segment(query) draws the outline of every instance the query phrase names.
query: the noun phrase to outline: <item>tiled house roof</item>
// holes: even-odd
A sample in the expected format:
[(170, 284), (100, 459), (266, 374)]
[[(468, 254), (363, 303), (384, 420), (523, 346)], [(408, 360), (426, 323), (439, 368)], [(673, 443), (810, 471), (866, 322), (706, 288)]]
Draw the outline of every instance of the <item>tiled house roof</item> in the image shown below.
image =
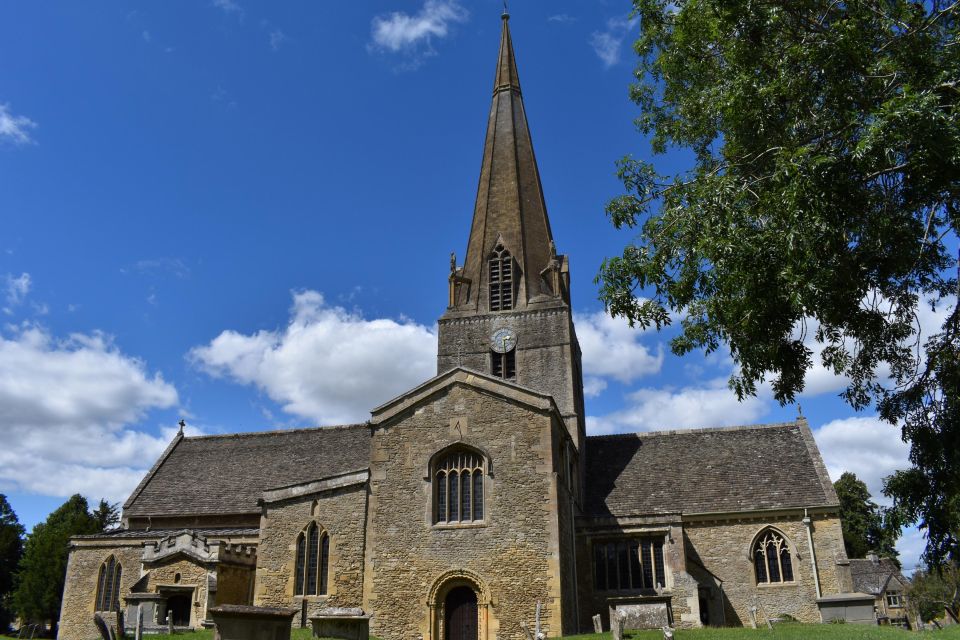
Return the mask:
[(728, 428), (682, 430), (588, 437), (586, 448), (586, 516), (625, 516), (675, 513), (692, 514), (838, 505), (837, 498), (806, 421), (800, 419), (796, 422)]
[(886, 588), (892, 577), (899, 581), (901, 587), (909, 583), (901, 573), (895, 562), (889, 558), (880, 558), (876, 561), (869, 559), (850, 559), (850, 570), (854, 591), (879, 596)]
[(260, 512), (256, 502), (265, 490), (314, 480), (350, 471), (369, 468), (370, 429), (366, 424), (345, 426), (198, 437), (178, 437), (124, 505), (124, 516), (129, 517), (191, 515), (251, 514)]

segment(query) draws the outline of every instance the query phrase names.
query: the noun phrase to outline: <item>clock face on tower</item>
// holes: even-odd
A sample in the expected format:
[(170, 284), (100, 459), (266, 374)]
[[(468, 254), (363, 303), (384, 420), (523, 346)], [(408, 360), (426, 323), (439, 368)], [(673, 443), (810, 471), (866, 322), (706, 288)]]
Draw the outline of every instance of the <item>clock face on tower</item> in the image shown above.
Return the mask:
[(513, 329), (507, 328), (501, 328), (494, 332), (490, 337), (490, 346), (493, 351), (497, 353), (506, 353), (514, 349), (517, 343), (517, 334)]

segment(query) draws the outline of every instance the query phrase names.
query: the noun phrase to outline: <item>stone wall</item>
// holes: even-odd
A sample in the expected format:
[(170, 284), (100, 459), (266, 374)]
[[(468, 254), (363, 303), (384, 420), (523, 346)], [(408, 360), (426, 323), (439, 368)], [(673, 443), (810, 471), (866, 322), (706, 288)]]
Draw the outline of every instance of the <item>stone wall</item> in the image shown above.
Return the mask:
[(540, 311), (522, 311), (461, 318), (443, 318), (439, 321), (438, 352), (438, 374), (460, 366), (487, 373), (491, 372), (489, 337), (499, 328), (510, 327), (517, 331), (516, 362), (516, 382), (552, 396), (559, 407), (577, 447), (582, 447), (583, 429), (579, 416), (583, 416), (582, 382), (580, 378), (580, 350), (574, 330), (569, 308), (563, 307)]
[[(362, 601), (366, 503), (367, 493), (365, 483), (265, 505), (262, 517), (254, 601), (257, 606), (264, 606), (300, 609), (306, 597), (308, 616), (326, 607), (360, 607)], [(330, 536), (329, 555), (328, 594), (315, 596), (294, 596), (296, 538), (313, 521)], [(298, 615), (294, 622), (299, 626), (300, 620)]]
[(209, 606), (214, 606), (226, 604), (252, 604), (252, 597), (255, 574), (255, 569), (241, 566), (221, 565), (217, 567), (216, 593), (214, 600)]
[(686, 571), (687, 564), (681, 526), (658, 517), (634, 518), (618, 523), (614, 518), (603, 524), (593, 523), (586, 519), (581, 522), (577, 538), (577, 579), (579, 587), (579, 629), (584, 632), (592, 630), (592, 616), (599, 614), (604, 628), (610, 630), (609, 607), (617, 598), (629, 598), (644, 595), (653, 595), (655, 591), (594, 591), (593, 544), (625, 539), (662, 537), (665, 575), (664, 594), (671, 597), (670, 604), (675, 626), (687, 628), (700, 626), (696, 580)]
[[(805, 528), (801, 521), (802, 513), (762, 519), (745, 517), (735, 520), (720, 520), (684, 523), (688, 562), (699, 563), (723, 582), (724, 613), (726, 625), (750, 625), (750, 607), (760, 607), (770, 618), (786, 614), (805, 622), (820, 622), (813, 574)], [(793, 583), (757, 585), (749, 549), (758, 533), (768, 526), (772, 526), (784, 534), (791, 546), (792, 565), (795, 578)], [(817, 516), (813, 522), (813, 537), (822, 592), (827, 595), (841, 592), (841, 569), (837, 561), (846, 561), (839, 520), (836, 516)]]
[(100, 567), (112, 553), (122, 567), (121, 578), (120, 605), (122, 609), (124, 605), (122, 597), (141, 576), (140, 561), (142, 550), (142, 540), (123, 541), (114, 541), (107, 543), (86, 543), (82, 546), (74, 545), (70, 552), (66, 573), (66, 582), (63, 595), (58, 639), (63, 640), (91, 640), (100, 636), (93, 622), (97, 585)]
[[(208, 601), (208, 587), (209, 579), (212, 569), (191, 559), (179, 555), (145, 567), (148, 574), (146, 591), (156, 593), (171, 588), (187, 591), (189, 588), (191, 595), (191, 611), (190, 626), (198, 628), (206, 618), (207, 606), (212, 606)], [(161, 606), (156, 623), (161, 625), (165, 623), (165, 616), (162, 611), (165, 607)]]
[[(520, 622), (533, 626), (537, 601), (541, 601), (544, 630), (550, 637), (573, 632), (562, 624), (570, 615), (562, 611), (562, 590), (574, 585), (561, 585), (560, 556), (573, 551), (559, 536), (553, 440), (563, 437), (561, 422), (550, 413), (459, 383), (447, 387), (376, 428), (372, 444), (367, 561), (365, 567), (364, 609), (375, 612), (370, 633), (386, 640), (417, 639), (439, 640), (444, 592), (453, 584), (467, 584), (480, 589), (480, 639), (525, 638)], [(477, 524), (433, 525), (433, 489), (429, 469), (431, 457), (452, 445), (471, 445), (488, 456), (489, 466), (484, 488), (485, 519)]]

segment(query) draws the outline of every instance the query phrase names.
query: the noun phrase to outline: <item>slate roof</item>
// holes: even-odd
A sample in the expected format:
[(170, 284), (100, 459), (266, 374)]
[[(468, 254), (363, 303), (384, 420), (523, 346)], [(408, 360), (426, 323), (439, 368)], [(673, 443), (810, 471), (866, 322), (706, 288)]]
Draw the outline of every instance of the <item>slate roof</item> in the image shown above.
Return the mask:
[(316, 480), (329, 476), (368, 468), (370, 432), (368, 424), (237, 434), (219, 436), (187, 437), (178, 436), (124, 506), (124, 515), (128, 517), (175, 515), (215, 515), (260, 513), (256, 502), (264, 490)]
[(209, 528), (194, 529), (174, 528), (172, 529), (116, 529), (97, 534), (72, 536), (73, 539), (97, 539), (108, 538), (117, 539), (162, 538), (188, 531), (204, 538), (216, 538), (255, 537), (260, 533), (258, 528)]
[(909, 582), (902, 574), (894, 561), (889, 558), (879, 558), (876, 563), (870, 559), (850, 559), (850, 570), (854, 591), (878, 596), (884, 591), (891, 577), (896, 577), (901, 584), (905, 585)]
[(710, 429), (696, 429), (587, 437), (586, 449), (586, 515), (616, 517), (673, 513), (689, 514), (746, 511), (797, 507), (836, 506), (838, 501), (806, 421), (799, 418), (797, 422)]

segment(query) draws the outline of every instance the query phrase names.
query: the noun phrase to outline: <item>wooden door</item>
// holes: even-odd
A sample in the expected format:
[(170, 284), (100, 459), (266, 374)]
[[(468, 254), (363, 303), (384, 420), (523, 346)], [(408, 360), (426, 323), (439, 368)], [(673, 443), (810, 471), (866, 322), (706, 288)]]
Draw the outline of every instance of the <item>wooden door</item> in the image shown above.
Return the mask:
[(475, 592), (468, 587), (456, 587), (448, 594), (445, 603), (445, 627), (444, 640), (478, 640), (478, 626), (477, 597)]

